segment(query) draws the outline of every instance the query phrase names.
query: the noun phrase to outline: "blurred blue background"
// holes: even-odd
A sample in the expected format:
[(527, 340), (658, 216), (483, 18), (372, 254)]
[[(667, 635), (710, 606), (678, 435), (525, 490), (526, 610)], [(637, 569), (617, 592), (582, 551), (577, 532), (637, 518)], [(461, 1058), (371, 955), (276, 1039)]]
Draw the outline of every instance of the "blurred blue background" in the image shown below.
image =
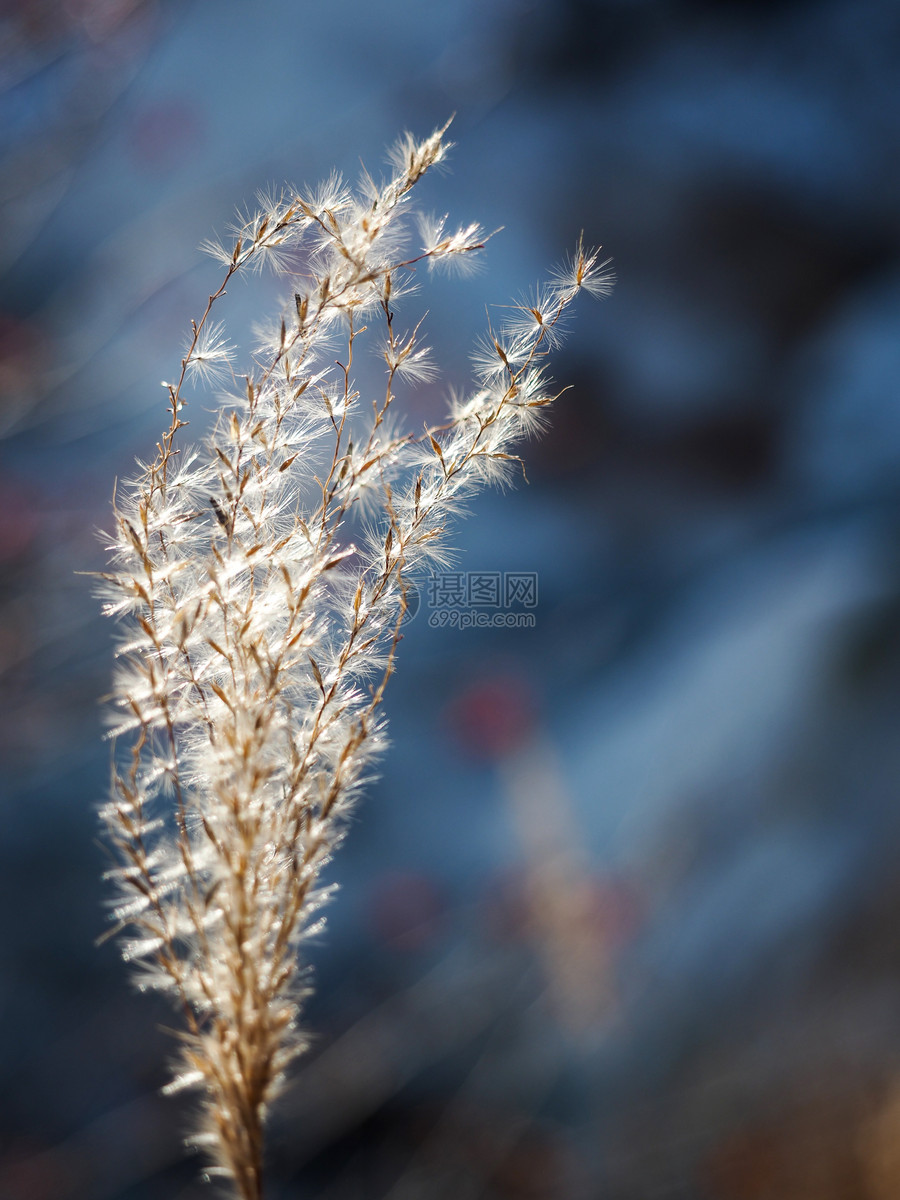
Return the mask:
[[(110, 770), (98, 700), (109, 687), (112, 638), (81, 571), (99, 569), (113, 483), (154, 445), (190, 317), (200, 315), (218, 272), (195, 248), (263, 184), (379, 167), (383, 150), (405, 127), (424, 135), (454, 111), (452, 173), (423, 184), (425, 205), (496, 229), (483, 274), (429, 290), (429, 332), (450, 383), (464, 384), (467, 350), (485, 315), (536, 280), (584, 235), (613, 255), (620, 282), (603, 306), (584, 301), (553, 370), (565, 393), (546, 437), (526, 450), (530, 485), (481, 498), (455, 538), (461, 570), (538, 572), (534, 629), (430, 629), (425, 607), (409, 626), (387, 702), (394, 744), (332, 869), (341, 886), (324, 935), (308, 948), (317, 984), (306, 1014), (314, 1045), (272, 1122), (269, 1197), (287, 1200), (893, 1200), (900, 1192), (900, 325), (900, 7), (889, 0), (448, 0), (439, 5), (145, 0), (6, 0), (0, 8), (0, 746), (3, 760), (0, 883), (0, 1198), (11, 1200), (193, 1200), (209, 1193), (179, 1146), (189, 1104), (159, 1097), (171, 1048), (168, 1010), (133, 992), (113, 944), (103, 944), (106, 857), (94, 819)], [(231, 330), (253, 317), (249, 294), (232, 288)], [(438, 413), (444, 393), (432, 387), (417, 412)]]

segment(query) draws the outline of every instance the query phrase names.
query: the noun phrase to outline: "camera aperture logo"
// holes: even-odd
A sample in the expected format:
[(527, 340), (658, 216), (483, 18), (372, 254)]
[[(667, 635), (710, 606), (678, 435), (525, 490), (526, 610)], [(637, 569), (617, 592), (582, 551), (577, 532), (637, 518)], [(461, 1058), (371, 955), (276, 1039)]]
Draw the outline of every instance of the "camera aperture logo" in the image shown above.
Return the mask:
[(432, 575), (428, 585), (429, 626), (433, 628), (534, 628), (538, 598), (538, 576), (536, 572), (471, 571), (467, 572), (444, 572)]

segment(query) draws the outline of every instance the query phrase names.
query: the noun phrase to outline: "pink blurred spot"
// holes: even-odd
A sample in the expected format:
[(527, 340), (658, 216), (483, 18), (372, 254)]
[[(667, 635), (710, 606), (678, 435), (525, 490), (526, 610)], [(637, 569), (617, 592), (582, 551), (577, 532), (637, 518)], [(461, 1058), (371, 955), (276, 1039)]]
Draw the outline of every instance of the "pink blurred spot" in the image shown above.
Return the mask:
[(119, 27), (136, 13), (148, 6), (144, 0), (63, 0), (62, 6), (73, 28), (82, 31), (92, 41), (101, 42), (115, 33)]
[[(635, 888), (624, 878), (611, 874), (588, 874), (580, 880), (568, 919), (585, 934), (608, 951), (615, 951), (627, 945), (638, 932), (643, 918), (643, 907)], [(535, 881), (531, 872), (525, 867), (506, 870), (492, 878), (487, 885), (480, 901), (482, 916), (480, 927), (490, 938), (502, 944), (514, 944), (529, 940), (535, 935)]]
[(427, 875), (416, 873), (391, 873), (382, 877), (374, 887), (369, 909), (370, 924), (376, 936), (394, 949), (410, 952), (421, 950), (433, 944), (443, 928), (446, 905), (438, 889)]
[(511, 676), (498, 675), (475, 684), (463, 691), (450, 705), (447, 714), (451, 729), (457, 740), (472, 757), (483, 759), (496, 759), (506, 756), (526, 742), (535, 730), (537, 705), (531, 688), (523, 679)]
[(517, 944), (527, 940), (530, 935), (530, 908), (527, 880), (523, 868), (511, 868), (502, 871), (489, 880), (481, 897), (479, 928), (489, 939), (502, 944)]
[(618, 949), (632, 939), (637, 932), (641, 919), (641, 906), (638, 896), (628, 882), (617, 876), (608, 874), (589, 877), (585, 880), (585, 887), (579, 907), (583, 922), (608, 949)]
[(204, 123), (194, 101), (176, 98), (148, 106), (135, 116), (131, 141), (131, 152), (141, 167), (156, 171), (172, 170), (186, 161), (204, 142)]
[(6, 426), (12, 423), (20, 412), (30, 404), (39, 390), (39, 376), (43, 347), (43, 340), (36, 325), (11, 313), (0, 311), (0, 405), (0, 425)]
[(39, 514), (27, 493), (12, 482), (2, 482), (0, 486), (0, 564), (20, 557), (28, 550), (38, 531), (40, 521)]

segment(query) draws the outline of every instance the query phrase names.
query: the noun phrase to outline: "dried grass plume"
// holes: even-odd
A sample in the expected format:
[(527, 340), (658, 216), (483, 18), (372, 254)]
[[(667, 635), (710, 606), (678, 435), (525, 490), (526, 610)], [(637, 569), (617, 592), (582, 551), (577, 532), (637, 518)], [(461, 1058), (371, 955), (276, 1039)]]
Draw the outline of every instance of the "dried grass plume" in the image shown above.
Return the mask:
[[(171, 1088), (197, 1088), (202, 1118), (195, 1139), (242, 1200), (261, 1198), (265, 1114), (293, 1057), (302, 1050), (300, 943), (321, 918), (323, 869), (342, 837), (348, 814), (385, 743), (381, 701), (393, 668), (410, 579), (441, 565), (447, 521), (472, 493), (518, 469), (517, 443), (540, 427), (553, 395), (546, 372), (546, 351), (557, 343), (567, 309), (581, 291), (604, 295), (612, 283), (605, 261), (582, 244), (549, 282), (510, 308), (499, 329), (489, 329), (476, 355), (477, 382), (440, 428), (406, 431), (396, 413), (395, 382), (435, 377), (420, 322), (399, 326), (394, 308), (418, 267), (463, 264), (481, 252), (486, 236), (475, 223), (453, 228), (446, 218), (409, 222), (413, 186), (448, 152), (442, 128), (422, 141), (406, 135), (392, 153), (392, 173), (378, 186), (367, 175), (355, 191), (336, 176), (314, 191), (261, 196), (258, 209), (239, 220), (232, 242), (206, 245), (225, 271), (200, 318), (192, 323), (177, 379), (167, 386), (170, 421), (151, 462), (116, 496), (110, 570), (102, 576), (106, 613), (118, 620), (122, 635), (114, 684), (116, 766), (103, 818), (117, 857), (115, 923), (142, 985), (168, 991), (183, 1013), (182, 1063)], [(215, 313), (234, 275), (269, 267), (292, 280), (292, 295), (255, 352), (250, 373), (235, 377), (236, 351)], [(225, 378), (236, 384), (207, 439), (195, 449), (183, 443), (187, 388)], [(385, 385), (376, 396), (359, 395), (353, 366), (362, 339), (379, 342)]]

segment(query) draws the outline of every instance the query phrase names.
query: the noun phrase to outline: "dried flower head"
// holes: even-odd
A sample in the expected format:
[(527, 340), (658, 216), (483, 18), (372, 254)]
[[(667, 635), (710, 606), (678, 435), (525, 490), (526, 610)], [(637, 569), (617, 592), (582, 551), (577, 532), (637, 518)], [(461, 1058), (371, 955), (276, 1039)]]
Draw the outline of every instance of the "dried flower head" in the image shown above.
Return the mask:
[[(155, 458), (117, 498), (111, 568), (103, 577), (107, 613), (121, 622), (113, 732), (122, 747), (103, 817), (119, 858), (116, 927), (126, 934), (124, 956), (138, 965), (141, 985), (170, 992), (184, 1014), (183, 1061), (172, 1088), (195, 1087), (203, 1099), (198, 1141), (243, 1200), (260, 1198), (264, 1119), (290, 1061), (304, 1046), (298, 1020), (303, 992), (299, 946), (318, 923), (328, 892), (320, 876), (345, 830), (346, 818), (385, 744), (381, 702), (393, 666), (411, 580), (446, 561), (445, 532), (450, 516), (483, 484), (502, 480), (519, 462), (512, 447), (540, 424), (553, 395), (545, 372), (546, 352), (558, 339), (565, 311), (581, 289), (603, 295), (612, 282), (604, 261), (582, 247), (550, 284), (516, 306), (500, 333), (489, 332), (479, 352), (479, 385), (471, 396), (454, 400), (448, 424), (419, 433), (405, 431), (396, 416), (394, 380), (435, 378), (420, 323), (398, 329), (394, 309), (418, 265), (473, 258), (485, 243), (477, 224), (448, 233), (445, 218), (424, 225), (422, 248), (410, 248), (406, 214), (416, 182), (447, 154), (443, 128), (421, 142), (406, 134), (392, 153), (393, 172), (378, 186), (367, 176), (356, 193), (335, 176), (316, 191), (267, 193), (234, 227), (234, 241), (207, 245), (226, 272), (191, 334), (176, 383), (167, 384), (170, 421)], [(288, 261), (304, 263), (301, 285), (259, 339), (255, 364), (199, 449), (181, 446), (186, 379), (234, 378), (234, 349), (212, 316), (234, 275), (268, 266), (280, 271)], [(385, 363), (384, 390), (362, 397), (353, 378), (354, 355), (368, 331)]]

